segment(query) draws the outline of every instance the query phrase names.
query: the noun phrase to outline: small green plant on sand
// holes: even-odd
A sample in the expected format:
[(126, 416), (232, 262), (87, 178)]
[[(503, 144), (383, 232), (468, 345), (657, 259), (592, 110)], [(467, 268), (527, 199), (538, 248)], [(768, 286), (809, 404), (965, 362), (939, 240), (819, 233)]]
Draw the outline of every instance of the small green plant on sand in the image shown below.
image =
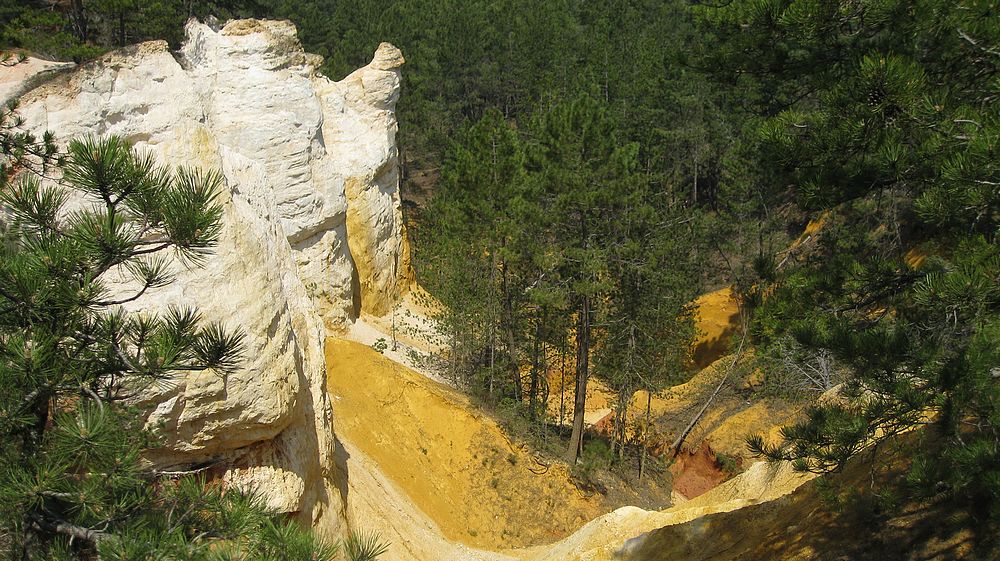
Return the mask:
[(380, 534), (376, 531), (368, 532), (352, 532), (345, 542), (343, 543), (343, 547), (347, 561), (373, 561), (388, 550), (389, 544), (382, 541)]

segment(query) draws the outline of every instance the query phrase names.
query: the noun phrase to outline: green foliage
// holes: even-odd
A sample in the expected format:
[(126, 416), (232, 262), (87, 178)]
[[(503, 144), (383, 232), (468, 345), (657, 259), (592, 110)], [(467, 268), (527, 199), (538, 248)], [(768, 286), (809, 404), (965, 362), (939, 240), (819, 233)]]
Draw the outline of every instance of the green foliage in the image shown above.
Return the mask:
[[(23, 129), (23, 118), (16, 112), (17, 102), (12, 100), (0, 107), (0, 177), (6, 179), (24, 169), (37, 173), (44, 173), (47, 168), (58, 161), (57, 150), (51, 134), (47, 133), (40, 139)], [(0, 53), (4, 58), (3, 66), (11, 66), (23, 63), (23, 59), (14, 59), (10, 53)]]
[[(655, 184), (639, 166), (640, 145), (624, 140), (621, 128), (606, 106), (584, 95), (537, 112), (522, 130), (492, 111), (468, 130), (454, 146), (443, 172), (440, 191), (422, 216), (415, 233), (417, 268), (422, 282), (443, 304), (438, 323), (449, 353), (441, 362), (450, 376), (490, 402), (513, 404), (531, 421), (542, 421), (549, 391), (547, 371), (568, 353), (571, 337), (576, 343), (575, 377), (589, 377), (588, 356), (595, 355), (597, 374), (617, 391), (625, 404), (637, 389), (658, 390), (683, 380), (683, 365), (694, 328), (689, 302), (696, 295), (698, 218)], [(600, 323), (600, 332), (591, 339), (590, 323)]]
[[(734, 84), (758, 114), (752, 140), (755, 157), (774, 166), (770, 173), (757, 175), (773, 196), (790, 185), (801, 209), (824, 212), (825, 222), (814, 243), (784, 261), (763, 284), (752, 329), (760, 345), (775, 345), (790, 335), (807, 348), (825, 349), (852, 372), (841, 401), (812, 410), (806, 422), (785, 429), (785, 444), (771, 448), (755, 437), (750, 447), (769, 456), (794, 460), (800, 468), (818, 471), (839, 469), (863, 448), (931, 420), (927, 444), (914, 456), (909, 484), (925, 496), (943, 493), (975, 504), (981, 516), (1000, 505), (1000, 442), (997, 431), (1000, 379), (995, 375), (998, 313), (998, 171), (995, 154), (998, 130), (997, 85), (995, 2), (915, 2), (820, 3), (791, 1), (735, 2), (722, 8), (697, 7), (700, 21), (723, 39), (720, 46), (704, 54), (703, 63), (721, 69), (718, 76)], [(904, 258), (911, 249), (925, 255), (921, 264)]]
[(352, 532), (344, 543), (344, 550), (347, 561), (373, 561), (388, 550), (388, 544), (383, 542), (380, 535), (376, 530), (369, 532)]
[(24, 49), (41, 57), (58, 60), (88, 61), (111, 49), (150, 40), (162, 39), (177, 47), (183, 37), (183, 26), (189, 17), (227, 19), (237, 17), (276, 15), (272, 6), (250, 0), (201, 1), (197, 0), (73, 0), (56, 4), (42, 0), (13, 1), (0, 0), (0, 47)]
[[(288, 0), (255, 8), (254, 14), (291, 19), (298, 26), (304, 47), (327, 58), (322, 71), (336, 79), (367, 63), (380, 41), (389, 41), (403, 50), (408, 60), (403, 76), (405, 93), (398, 107), (404, 161), (409, 172), (439, 169), (460, 132), (494, 110), (510, 122), (526, 123), (532, 114), (583, 94), (602, 101), (629, 139), (642, 143), (642, 165), (664, 179), (683, 186), (693, 201), (717, 202), (720, 162), (729, 145), (727, 134), (732, 125), (718, 113), (721, 100), (679, 58), (697, 37), (684, 2), (645, 0), (604, 0), (586, 3), (464, 0), (410, 0), (338, 2), (299, 2)], [(406, 188), (419, 189), (415, 183), (407, 183)]]
[(722, 453), (719, 453), (715, 455), (717, 464), (727, 476), (731, 477), (740, 473), (739, 458)]
[(92, 58), (102, 53), (105, 49), (82, 42), (69, 28), (67, 17), (57, 12), (39, 8), (33, 9), (28, 8), (16, 14), (3, 28), (0, 40), (4, 44), (19, 47), (46, 58), (68, 60), (84, 60)]
[(574, 465), (573, 472), (574, 477), (587, 486), (597, 487), (601, 484), (597, 480), (600, 473), (610, 468), (615, 460), (615, 455), (608, 444), (600, 439), (593, 439), (587, 441), (584, 445), (582, 454), (578, 463)]
[(526, 301), (527, 269), (534, 258), (531, 246), (525, 243), (529, 232), (523, 228), (531, 218), (527, 213), (534, 212), (525, 197), (527, 187), (524, 181), (524, 148), (517, 132), (505, 123), (498, 113), (491, 113), (462, 137), (442, 175), (442, 191), (427, 211), (427, 222), (415, 231), (418, 265), (422, 280), (446, 306), (441, 310), (443, 335), (452, 350), (447, 371), (451, 378), (462, 381), (475, 392), (489, 397), (516, 394), (516, 377), (502, 375), (517, 368), (518, 325), (521, 321), (521, 308)]

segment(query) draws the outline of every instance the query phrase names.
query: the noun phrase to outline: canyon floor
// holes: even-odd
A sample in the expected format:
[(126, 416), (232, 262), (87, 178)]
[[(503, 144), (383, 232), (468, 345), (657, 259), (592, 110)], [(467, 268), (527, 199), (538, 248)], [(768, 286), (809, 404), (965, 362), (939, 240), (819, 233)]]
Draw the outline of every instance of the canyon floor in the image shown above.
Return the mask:
[[(426, 310), (408, 298), (396, 318), (365, 318), (343, 338), (329, 338), (326, 343), (328, 382), (339, 440), (338, 469), (347, 475), (346, 501), (349, 521), (359, 530), (376, 529), (391, 545), (386, 557), (395, 561), (637, 561), (786, 559), (790, 560), (923, 559), (990, 558), (975, 554), (977, 538), (959, 513), (948, 513), (933, 505), (905, 504), (876, 539), (864, 538), (872, 522), (857, 511), (841, 512), (830, 507), (830, 490), (811, 474), (796, 473), (788, 464), (770, 464), (743, 457), (743, 438), (754, 431), (776, 439), (779, 427), (797, 417), (800, 409), (775, 399), (747, 399), (756, 384), (755, 372), (731, 372), (732, 356), (718, 356), (718, 340), (732, 333), (731, 299), (725, 290), (700, 298), (702, 345), (716, 347), (699, 358), (707, 363), (688, 382), (651, 401), (661, 434), (677, 433), (725, 375), (728, 386), (688, 438), (688, 445), (671, 466), (675, 502), (658, 508), (612, 505), (600, 492), (582, 489), (564, 464), (548, 460), (510, 438), (493, 419), (460, 392), (420, 368), (414, 354), (433, 346), (427, 340), (397, 332), (398, 348), (374, 349), (379, 339), (391, 340), (391, 324), (426, 325)], [(866, 484), (872, 473), (860, 464), (839, 477), (845, 488)], [(600, 419), (610, 396), (595, 386), (590, 419)], [(717, 453), (737, 459), (739, 473), (720, 470)], [(637, 396), (632, 409), (645, 407), (645, 396)]]
[[(428, 298), (417, 290), (405, 299), (393, 317), (365, 317), (343, 338), (329, 338), (326, 343), (328, 382), (340, 447), (339, 468), (347, 473), (349, 518), (357, 525), (378, 529), (393, 545), (395, 559), (569, 559), (570, 553), (619, 546), (639, 528), (667, 522), (654, 512), (627, 506), (622, 512), (614, 509), (629, 504), (621, 493), (612, 498), (579, 484), (565, 464), (548, 459), (509, 437), (492, 417), (478, 409), (467, 397), (418, 365), (416, 354), (434, 349), (432, 339), (427, 333)], [(673, 497), (677, 503), (706, 492), (726, 479), (707, 443), (698, 451), (683, 454), (673, 477), (684, 492)], [(715, 348), (698, 353), (700, 360), (725, 345), (719, 342), (730, 333), (734, 310), (728, 290), (708, 295), (702, 303), (702, 341)], [(671, 394), (653, 400), (657, 418), (685, 419), (687, 404), (702, 398), (716, 384), (717, 370), (710, 367)], [(588, 421), (595, 425), (610, 412), (610, 395), (595, 383), (591, 391)], [(736, 490), (715, 492), (730, 506), (744, 495), (756, 498), (754, 487), (777, 488), (759, 484), (759, 474), (744, 478)], [(684, 519), (705, 511), (710, 498), (672, 508)], [(399, 346), (376, 350), (379, 340), (390, 341), (394, 332)], [(671, 506), (669, 486), (658, 504), (663, 509)], [(712, 418), (704, 425), (719, 433), (718, 419)], [(704, 441), (706, 431), (699, 431), (690, 441)]]
[(534, 560), (609, 559), (631, 539), (665, 526), (766, 501), (795, 489), (810, 477), (792, 472), (789, 467), (756, 464), (743, 474), (693, 500), (659, 512), (630, 507), (602, 513), (600, 497), (577, 488), (564, 466), (555, 463), (546, 470), (526, 448), (510, 441), (491, 418), (477, 411), (463, 395), (383, 356), (368, 346), (354, 341), (329, 339), (326, 347), (330, 389), (341, 447), (341, 469), (346, 471), (349, 484), (347, 503), (354, 524), (379, 531), (392, 545), (391, 558), (421, 560), (439, 559)]

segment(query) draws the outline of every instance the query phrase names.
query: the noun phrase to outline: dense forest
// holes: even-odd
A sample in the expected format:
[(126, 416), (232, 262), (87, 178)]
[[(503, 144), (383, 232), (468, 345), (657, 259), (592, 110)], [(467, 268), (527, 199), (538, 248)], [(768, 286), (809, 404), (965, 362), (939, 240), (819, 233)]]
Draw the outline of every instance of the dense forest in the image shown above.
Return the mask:
[[(222, 2), (97, 0), (0, 2), (4, 46), (57, 59), (86, 60), (110, 48), (158, 37), (177, 45), (188, 16), (288, 18), (298, 26), (303, 47), (326, 58), (321, 71), (335, 80), (366, 62), (381, 41), (393, 42), (407, 57), (399, 112), (404, 192), (418, 280), (443, 305), (440, 335), (450, 350), (437, 367), (491, 408), (527, 421), (525, 432), (559, 432), (571, 464), (584, 450), (583, 399), (592, 376), (614, 391), (619, 411), (641, 390), (656, 393), (690, 378), (690, 346), (695, 333), (692, 299), (708, 290), (731, 284), (739, 296), (742, 327), (731, 346), (749, 349), (770, 377), (822, 353), (843, 373), (842, 399), (811, 407), (806, 421), (785, 429), (777, 446), (752, 436), (747, 443), (758, 455), (793, 461), (800, 470), (837, 471), (863, 450), (921, 426), (905, 474), (886, 493), (966, 504), (976, 522), (991, 524), (1000, 516), (1000, 201), (1000, 6), (989, 0), (858, 1), (740, 0), (716, 4), (675, 0), (458, 0)], [(551, 419), (547, 372), (556, 369), (574, 381), (576, 401)], [(618, 458), (646, 455), (620, 420), (613, 430), (612, 451)], [(810, 220), (816, 235), (792, 244)]]

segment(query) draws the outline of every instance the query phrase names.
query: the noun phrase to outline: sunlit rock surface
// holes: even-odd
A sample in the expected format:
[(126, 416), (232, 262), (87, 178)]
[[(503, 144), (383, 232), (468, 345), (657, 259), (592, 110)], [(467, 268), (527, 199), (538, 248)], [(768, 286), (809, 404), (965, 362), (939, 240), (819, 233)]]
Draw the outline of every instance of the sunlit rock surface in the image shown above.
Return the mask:
[(192, 20), (187, 26), (187, 40), (179, 52), (173, 54), (164, 42), (150, 42), (120, 50), (29, 89), (32, 71), (5, 85), (4, 92), (22, 93), (19, 111), (31, 131), (53, 131), (61, 143), (86, 135), (121, 135), (165, 164), (221, 171), (224, 178), (224, 228), (218, 248), (202, 269), (188, 270), (177, 261), (178, 281), (135, 302), (135, 309), (161, 309), (173, 304), (199, 306), (204, 318), (245, 330), (248, 344), (242, 369), (227, 376), (196, 371), (148, 391), (144, 397), (151, 426), (160, 427), (165, 446), (150, 455), (165, 470), (207, 466), (232, 484), (257, 487), (272, 506), (336, 532), (343, 513), (342, 481), (334, 468), (336, 446), (326, 387), (322, 342), (327, 333), (343, 330), (363, 310), (378, 313), (397, 299), (409, 268), (400, 212), (395, 107), (399, 95), (402, 54), (390, 44), (381, 44), (372, 63), (337, 83), (317, 74), (320, 58), (304, 53), (289, 22), (240, 20), (218, 29)]

